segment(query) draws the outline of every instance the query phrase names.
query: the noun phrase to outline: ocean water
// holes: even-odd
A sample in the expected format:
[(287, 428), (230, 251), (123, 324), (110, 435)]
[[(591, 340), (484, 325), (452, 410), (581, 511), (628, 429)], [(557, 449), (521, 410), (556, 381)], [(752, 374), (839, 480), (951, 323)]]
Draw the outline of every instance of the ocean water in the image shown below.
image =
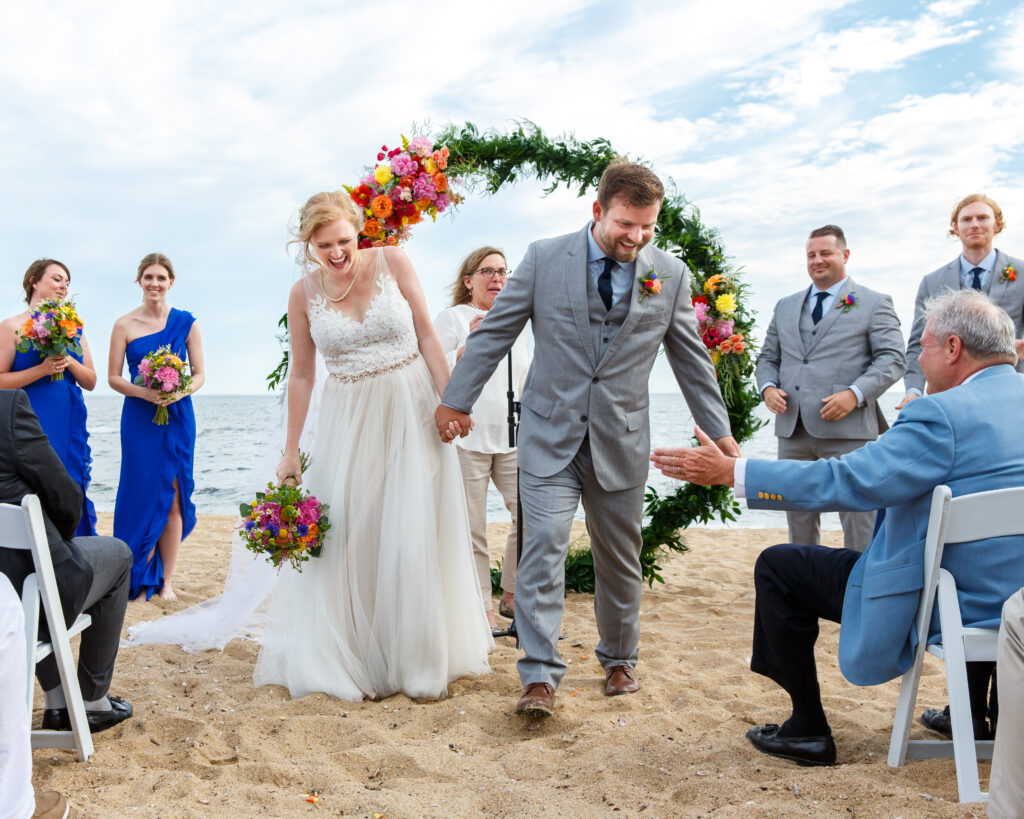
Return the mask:
[[(277, 398), (271, 395), (243, 396), (223, 396), (199, 394), (193, 398), (197, 424), (194, 501), (198, 512), (212, 514), (237, 514), (239, 503), (249, 499), (273, 477), (273, 468), (277, 460), (265, 442), (273, 438), (270, 431), (276, 428), (279, 410)], [(113, 511), (120, 468), (119, 424), (122, 400), (120, 396), (87, 395), (88, 423), (93, 461), (90, 495), (98, 510)], [(681, 394), (651, 394), (650, 413), (653, 447), (688, 444), (692, 433), (693, 421)], [(747, 527), (785, 527), (785, 513), (747, 509), (741, 500), (742, 512), (736, 525)], [(769, 425), (760, 430), (754, 440), (743, 447), (744, 456), (763, 458), (775, 458), (776, 440)], [(509, 516), (492, 485), (488, 500), (488, 520), (507, 521)], [(890, 423), (895, 419), (900, 394), (890, 392), (881, 399), (883, 410)], [(676, 482), (651, 469), (648, 483), (664, 495)], [(839, 529), (838, 515), (823, 515), (822, 528)], [(763, 405), (760, 410), (767, 418)]]

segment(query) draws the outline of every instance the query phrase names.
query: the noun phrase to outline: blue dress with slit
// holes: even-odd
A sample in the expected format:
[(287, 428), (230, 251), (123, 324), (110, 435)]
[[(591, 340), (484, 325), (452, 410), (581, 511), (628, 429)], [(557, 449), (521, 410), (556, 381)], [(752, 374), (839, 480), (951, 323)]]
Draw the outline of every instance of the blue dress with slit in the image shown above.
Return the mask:
[[(190, 534), (196, 523), (195, 507), (191, 499), (194, 487), (193, 462), (196, 428), (191, 396), (168, 405), (168, 425), (156, 425), (153, 420), (157, 405), (136, 397), (125, 397), (121, 417), (121, 468), (114, 515), (113, 535), (127, 543), (134, 555), (129, 594), (131, 600), (144, 591), (147, 600), (164, 586), (163, 569), (157, 542), (166, 525), (175, 494), (175, 479), (179, 488), (183, 522), (182, 541)], [(141, 358), (167, 344), (183, 361), (187, 360), (186, 341), (195, 319), (190, 313), (172, 308), (162, 331), (137, 338), (127, 344), (126, 354), (131, 380), (137, 375)]]
[[(91, 452), (86, 425), (87, 413), (82, 391), (70, 370), (66, 369), (62, 380), (51, 381), (49, 376), (44, 376), (23, 388), (51, 445), (70, 476), (81, 488), (83, 495), (82, 514), (75, 536), (91, 536), (96, 534), (96, 514), (93, 504), (86, 495), (91, 479)], [(11, 372), (25, 370), (42, 363), (44, 356), (31, 348), (28, 352), (16, 352)], [(68, 354), (81, 363), (82, 355)], [(81, 330), (77, 339), (81, 342)]]

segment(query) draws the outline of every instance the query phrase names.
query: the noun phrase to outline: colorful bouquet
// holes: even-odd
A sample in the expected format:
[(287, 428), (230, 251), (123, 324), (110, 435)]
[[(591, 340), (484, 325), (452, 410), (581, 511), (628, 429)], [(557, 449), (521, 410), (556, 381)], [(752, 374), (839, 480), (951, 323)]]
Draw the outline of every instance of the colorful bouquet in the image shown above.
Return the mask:
[[(82, 347), (77, 337), (83, 325), (72, 302), (54, 299), (40, 301), (17, 333), (16, 349), (21, 353), (34, 349), (45, 357), (65, 356), (71, 353), (82, 355)], [(63, 371), (50, 375), (50, 381), (64, 380)]]
[(291, 480), (278, 487), (268, 483), (266, 492), (257, 492), (254, 502), (240, 504), (240, 537), (248, 550), (264, 556), (278, 569), (285, 561), (300, 572), (302, 563), (313, 557), (320, 557), (325, 535), (330, 528), (327, 505), (319, 502), (316, 497), (294, 485)]
[[(165, 345), (143, 357), (139, 364), (138, 373), (133, 380), (135, 385), (159, 389), (161, 399), (171, 398), (174, 394), (188, 391), (192, 381), (189, 366), (171, 349), (170, 345)], [(168, 416), (167, 406), (158, 405), (153, 421), (156, 425), (168, 425)]]
[(425, 214), (434, 219), (453, 205), (462, 201), (462, 196), (450, 190), (449, 179), (444, 172), (447, 168), (449, 153), (448, 147), (435, 148), (430, 138), (416, 135), (410, 140), (403, 136), (401, 148), (388, 149), (384, 144), (377, 156), (377, 165), (367, 168), (368, 172), (357, 187), (343, 186), (355, 203), (363, 208), (366, 218), (359, 240), (359, 248), (398, 244), (409, 238), (411, 226), (420, 222)]

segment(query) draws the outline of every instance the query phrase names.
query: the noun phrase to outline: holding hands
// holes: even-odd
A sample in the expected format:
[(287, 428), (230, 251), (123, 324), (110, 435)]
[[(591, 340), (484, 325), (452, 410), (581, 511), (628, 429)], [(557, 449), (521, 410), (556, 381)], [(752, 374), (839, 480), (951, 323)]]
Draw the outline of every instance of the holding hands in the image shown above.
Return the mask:
[(448, 444), (457, 437), (467, 437), (473, 425), (470, 415), (446, 406), (440, 403), (435, 412), (435, 421), (441, 441)]
[(735, 458), (740, 456), (735, 440), (730, 436), (713, 442), (699, 426), (694, 428), (694, 432), (700, 443), (698, 447), (664, 447), (655, 449), (649, 458), (663, 474), (668, 477), (705, 486), (716, 485), (732, 486), (734, 482), (734, 468)]

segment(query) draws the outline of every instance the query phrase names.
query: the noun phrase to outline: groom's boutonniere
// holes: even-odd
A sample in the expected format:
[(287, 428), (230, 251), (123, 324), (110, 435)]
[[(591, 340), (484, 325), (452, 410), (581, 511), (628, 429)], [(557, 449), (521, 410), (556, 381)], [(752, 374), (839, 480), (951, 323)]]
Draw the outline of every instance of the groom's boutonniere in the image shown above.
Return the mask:
[(999, 279), (1004, 282), (1012, 282), (1016, 280), (1016, 272), (1012, 265), (1007, 265), (1003, 270)]
[(854, 291), (852, 291), (844, 297), (838, 300), (837, 309), (841, 309), (844, 313), (848, 313), (853, 308), (859, 306), (859, 302)]
[(659, 294), (662, 286), (662, 281), (670, 279), (672, 277), (657, 273), (652, 267), (646, 275), (638, 277), (640, 288), (637, 301), (641, 304), (646, 297)]

